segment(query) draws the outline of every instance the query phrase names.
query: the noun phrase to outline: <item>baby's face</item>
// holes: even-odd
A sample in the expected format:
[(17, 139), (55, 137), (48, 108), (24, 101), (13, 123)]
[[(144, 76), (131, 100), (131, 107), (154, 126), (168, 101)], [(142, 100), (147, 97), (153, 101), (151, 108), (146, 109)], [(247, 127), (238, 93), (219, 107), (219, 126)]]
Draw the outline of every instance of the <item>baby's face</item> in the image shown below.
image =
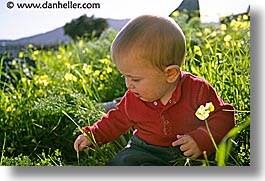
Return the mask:
[(119, 70), (123, 75), (125, 78), (126, 86), (129, 90), (133, 92), (136, 97), (144, 101), (150, 102), (161, 99), (167, 94), (168, 88), (167, 76), (166, 75), (163, 71), (153, 66), (140, 63), (143, 61), (135, 60), (125, 60), (117, 62), (116, 63), (116, 64)]

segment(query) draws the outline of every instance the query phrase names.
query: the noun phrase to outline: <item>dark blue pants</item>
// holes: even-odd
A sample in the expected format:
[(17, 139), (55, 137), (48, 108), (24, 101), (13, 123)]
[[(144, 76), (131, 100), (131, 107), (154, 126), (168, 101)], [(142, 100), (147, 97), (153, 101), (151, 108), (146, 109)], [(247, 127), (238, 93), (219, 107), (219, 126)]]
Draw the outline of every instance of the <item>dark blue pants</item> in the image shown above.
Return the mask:
[(125, 148), (116, 155), (114, 159), (110, 161), (107, 165), (110, 166), (170, 166), (174, 164), (174, 160), (179, 159), (185, 160), (185, 158), (179, 148), (179, 146), (177, 147), (164, 147), (151, 145), (147, 143), (138, 137), (137, 136), (133, 136), (130, 140)]

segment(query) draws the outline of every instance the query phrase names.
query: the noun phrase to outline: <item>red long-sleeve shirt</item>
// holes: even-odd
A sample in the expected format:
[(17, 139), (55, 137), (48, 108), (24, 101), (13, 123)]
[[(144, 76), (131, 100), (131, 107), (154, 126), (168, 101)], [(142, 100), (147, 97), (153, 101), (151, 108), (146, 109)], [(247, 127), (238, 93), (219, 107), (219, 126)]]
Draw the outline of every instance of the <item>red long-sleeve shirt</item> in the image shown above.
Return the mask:
[(194, 114), (200, 105), (204, 105), (208, 102), (212, 102), (215, 108), (214, 112), (211, 112), (209, 117), (207, 119), (211, 132), (217, 145), (227, 133), (235, 124), (235, 120), (234, 111), (223, 111), (226, 110), (234, 110), (233, 106), (230, 105), (221, 100), (212, 86), (203, 79), (182, 71), (180, 75), (181, 76), (172, 97), (166, 105), (163, 105), (159, 100), (152, 102), (145, 102), (134, 96), (134, 95), (131, 91), (127, 91), (117, 106), (117, 109), (110, 110), (104, 117), (93, 125), (84, 127), (83, 129), (87, 134), (90, 130), (98, 143), (103, 144), (114, 140), (121, 135), (127, 132), (130, 128), (134, 127), (134, 134), (136, 135), (150, 144), (161, 146), (171, 146), (173, 141), (177, 140), (176, 135), (188, 134), (195, 140), (201, 151), (206, 151), (207, 155), (209, 155), (215, 151), (215, 149), (205, 126), (205, 122), (198, 119)]

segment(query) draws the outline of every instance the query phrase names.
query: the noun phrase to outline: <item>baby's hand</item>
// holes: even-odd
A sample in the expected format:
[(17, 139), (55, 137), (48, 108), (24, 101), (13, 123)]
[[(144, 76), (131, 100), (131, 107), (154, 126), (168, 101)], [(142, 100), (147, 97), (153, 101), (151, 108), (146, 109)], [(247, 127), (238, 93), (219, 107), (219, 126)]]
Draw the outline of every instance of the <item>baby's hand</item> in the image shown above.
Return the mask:
[(172, 146), (180, 146), (180, 150), (184, 152), (182, 153), (187, 157), (189, 157), (195, 159), (201, 155), (202, 154), (198, 146), (191, 136), (187, 135), (177, 135), (177, 140), (172, 143)]
[(78, 136), (74, 143), (74, 148), (78, 153), (78, 151), (82, 151), (86, 146), (91, 146), (91, 142), (86, 138), (84, 138), (86, 137), (82, 134)]

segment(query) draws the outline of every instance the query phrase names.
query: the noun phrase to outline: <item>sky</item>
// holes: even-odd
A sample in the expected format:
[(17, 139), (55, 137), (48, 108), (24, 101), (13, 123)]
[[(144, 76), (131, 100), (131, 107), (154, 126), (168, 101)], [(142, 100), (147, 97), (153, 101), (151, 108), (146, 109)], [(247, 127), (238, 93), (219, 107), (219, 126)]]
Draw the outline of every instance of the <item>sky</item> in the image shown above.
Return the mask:
[[(94, 15), (95, 17), (119, 19), (129, 19), (142, 14), (157, 14), (167, 16), (180, 5), (182, 0), (125, 0), (71, 0), (73, 1), (67, 0), (0, 0), (0, 23), (1, 27), (0, 32), (0, 39), (9, 39), (13, 40), (38, 34), (47, 32), (59, 27), (63, 26), (68, 22), (85, 14), (88, 16)], [(250, 3), (250, 0), (199, 0), (199, 3), (201, 11), (201, 18), (203, 22), (218, 22), (219, 17), (231, 14), (237, 14), (245, 11)], [(34, 9), (18, 8), (17, 3), (39, 3), (43, 4), (47, 3), (52, 3), (56, 2), (65, 3), (87, 3), (91, 7), (95, 3), (99, 4), (100, 8), (80, 9), (38, 9)]]

